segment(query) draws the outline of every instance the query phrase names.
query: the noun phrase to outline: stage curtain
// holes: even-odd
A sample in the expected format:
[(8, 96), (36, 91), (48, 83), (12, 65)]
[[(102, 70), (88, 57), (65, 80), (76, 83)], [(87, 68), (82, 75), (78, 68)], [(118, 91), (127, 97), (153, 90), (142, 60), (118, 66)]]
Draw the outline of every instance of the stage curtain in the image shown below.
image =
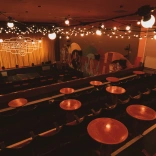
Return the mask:
[[(30, 36), (26, 35), (23, 37), (29, 37), (33, 39), (39, 40), (41, 37), (42, 41), (40, 44), (41, 46), (42, 47), (36, 50), (31, 53), (29, 53), (24, 56), (22, 56), (18, 54), (13, 54), (9, 52), (3, 51), (2, 52), (1, 45), (3, 43), (0, 43), (0, 69), (3, 65), (6, 68), (14, 68), (17, 64), (20, 67), (27, 66), (31, 66), (33, 62), (36, 65), (42, 64), (42, 62), (46, 62), (51, 61), (51, 62), (55, 61), (55, 49), (54, 44), (55, 46), (55, 40), (51, 40), (47, 37), (46, 36), (32, 35)], [(4, 39), (3, 40), (12, 38), (13, 37), (17, 37), (19, 36), (7, 35), (2, 35), (0, 38)]]

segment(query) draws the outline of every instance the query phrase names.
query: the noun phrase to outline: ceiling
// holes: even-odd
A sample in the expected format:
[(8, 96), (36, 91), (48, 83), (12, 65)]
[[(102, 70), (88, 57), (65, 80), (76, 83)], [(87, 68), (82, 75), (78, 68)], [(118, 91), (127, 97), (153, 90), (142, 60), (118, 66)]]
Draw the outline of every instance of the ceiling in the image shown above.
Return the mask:
[[(91, 22), (106, 20), (105, 24), (109, 26), (111, 25), (122, 24), (120, 23), (128, 24), (136, 22), (136, 21), (141, 19), (141, 17), (137, 15), (133, 16), (129, 16), (122, 18), (118, 18), (114, 20), (117, 22), (115, 22), (111, 20), (106, 21), (117, 16), (119, 16), (128, 15), (136, 12), (140, 7), (145, 5), (149, 5), (152, 7), (156, 7), (156, 1), (154, 0), (138, 0), (134, 1), (126, 0), (107, 0), (109, 1), (103, 0), (61, 0), (3, 0), (2, 2), (1, 0), (0, 10), (1, 14), (0, 15), (0, 21), (4, 21), (4, 22), (8, 21), (8, 16), (12, 17), (15, 21), (23, 23), (31, 22), (29, 23), (55, 24), (58, 26), (65, 26), (64, 22), (65, 18), (69, 17), (70, 21), (70, 25), (83, 25), (88, 24), (85, 22)], [(156, 18), (156, 9), (154, 13), (154, 14)]]

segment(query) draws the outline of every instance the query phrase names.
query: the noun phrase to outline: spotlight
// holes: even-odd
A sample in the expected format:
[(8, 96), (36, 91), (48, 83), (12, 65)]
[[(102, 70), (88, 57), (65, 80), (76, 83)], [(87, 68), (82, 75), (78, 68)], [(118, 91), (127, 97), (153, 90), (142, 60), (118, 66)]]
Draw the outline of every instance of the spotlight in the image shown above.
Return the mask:
[(54, 40), (56, 37), (56, 33), (55, 32), (53, 33), (48, 34), (49, 39)]

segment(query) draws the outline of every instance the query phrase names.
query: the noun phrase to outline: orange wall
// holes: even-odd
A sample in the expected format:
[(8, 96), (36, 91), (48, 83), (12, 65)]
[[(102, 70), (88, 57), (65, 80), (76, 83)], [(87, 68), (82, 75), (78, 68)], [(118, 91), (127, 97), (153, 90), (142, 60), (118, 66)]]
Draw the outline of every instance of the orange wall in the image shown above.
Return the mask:
[[(137, 55), (138, 49), (139, 39), (137, 38), (130, 38), (132, 39), (122, 38), (124, 39), (120, 38), (116, 39), (117, 38), (109, 38), (108, 36), (104, 35), (100, 36), (94, 35), (90, 35), (82, 37), (80, 36), (73, 36), (70, 38), (71, 42), (71, 43), (75, 42), (81, 46), (82, 52), (84, 48), (90, 45), (95, 47), (98, 51), (105, 53), (108, 52), (118, 52), (126, 56), (127, 52), (125, 49), (125, 47), (129, 45), (130, 43), (131, 51), (129, 59), (132, 64), (133, 64)], [(65, 38), (60, 40), (60, 46), (63, 46), (67, 43)]]
[[(139, 40), (138, 52), (137, 57), (140, 57), (141, 59), (142, 64), (144, 61), (144, 57), (146, 45), (147, 39), (148, 38), (144, 38), (143, 36), (143, 38)], [(141, 28), (141, 31), (145, 31), (146, 33), (147, 29), (145, 28)], [(148, 34), (147, 32), (146, 35)], [(144, 33), (144, 35), (145, 35), (145, 34)]]

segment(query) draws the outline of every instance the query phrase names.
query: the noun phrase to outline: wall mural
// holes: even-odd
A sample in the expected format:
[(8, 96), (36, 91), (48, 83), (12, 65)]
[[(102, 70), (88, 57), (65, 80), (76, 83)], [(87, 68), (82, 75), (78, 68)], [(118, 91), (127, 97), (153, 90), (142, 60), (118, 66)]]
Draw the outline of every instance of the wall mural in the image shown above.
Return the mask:
[(75, 69), (83, 72), (84, 76), (91, 76), (108, 73), (110, 72), (114, 72), (128, 68), (132, 68), (133, 66), (127, 58), (126, 58), (121, 54), (117, 52), (109, 52), (105, 53), (102, 51), (98, 51), (95, 47), (90, 45), (86, 47), (82, 50), (80, 46), (76, 43), (72, 43), (68, 48), (68, 46), (64, 46), (61, 51), (61, 59), (65, 61), (69, 64), (69, 66)]
[(76, 43), (72, 43), (69, 47), (65, 45), (64, 46), (63, 48), (62, 46), (61, 53), (61, 59), (62, 61), (66, 61), (70, 67), (75, 69), (77, 70), (81, 70), (81, 60), (82, 52), (80, 46)]

